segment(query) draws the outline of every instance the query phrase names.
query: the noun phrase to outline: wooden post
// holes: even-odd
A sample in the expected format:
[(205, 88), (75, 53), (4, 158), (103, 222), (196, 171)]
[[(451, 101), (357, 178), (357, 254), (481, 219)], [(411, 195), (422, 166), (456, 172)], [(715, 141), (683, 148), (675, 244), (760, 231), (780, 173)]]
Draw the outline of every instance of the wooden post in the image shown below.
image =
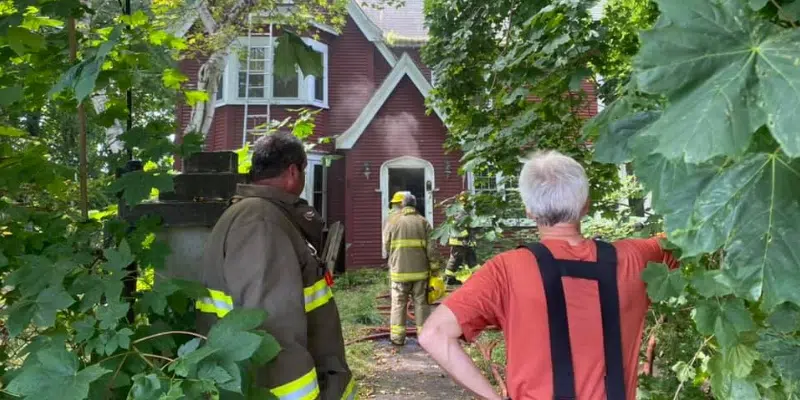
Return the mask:
[(339, 220), (338, 222), (333, 223), (329, 229), (325, 244), (322, 253), (322, 260), (325, 264), (329, 272), (333, 275), (335, 266), (340, 254), (341, 245), (344, 235), (344, 226)]

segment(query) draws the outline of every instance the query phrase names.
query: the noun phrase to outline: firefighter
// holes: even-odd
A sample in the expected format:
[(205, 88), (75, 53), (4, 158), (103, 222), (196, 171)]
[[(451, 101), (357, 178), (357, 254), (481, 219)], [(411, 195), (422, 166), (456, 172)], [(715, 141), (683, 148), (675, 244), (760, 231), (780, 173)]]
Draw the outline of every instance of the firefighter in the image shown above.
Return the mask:
[(428, 283), (431, 273), (438, 272), (438, 266), (433, 262), (434, 248), (434, 242), (430, 239), (431, 227), (427, 220), (416, 211), (416, 199), (411, 193), (405, 193), (402, 203), (403, 208), (395, 218), (388, 224), (384, 244), (385, 249), (389, 257), (389, 263), (391, 283), (391, 302), (390, 335), (391, 342), (396, 345), (401, 346), (405, 344), (407, 306), (409, 297), (413, 298), (417, 331), (421, 331), (425, 320), (429, 314), (428, 291)]
[(449, 285), (459, 285), (460, 283), (456, 278), (456, 272), (465, 265), (472, 269), (477, 264), (477, 260), (470, 232), (471, 230), (468, 224), (468, 198), (466, 192), (462, 192), (456, 200), (462, 205), (462, 209), (455, 217), (458, 234), (450, 237), (448, 241), (450, 248), (450, 257), (447, 264), (445, 274), (447, 278), (446, 283)]
[(390, 202), (391, 206), (389, 213), (389, 217), (387, 221), (392, 217), (398, 213), (402, 208), (402, 202), (405, 196), (409, 192), (403, 191), (397, 191), (393, 196)]
[(200, 280), (209, 290), (209, 297), (198, 299), (198, 330), (206, 333), (218, 318), (222, 318), (234, 308), (261, 308), (269, 314), (262, 327), (279, 341), (281, 350), (275, 359), (257, 370), (254, 376), (255, 384), (268, 389), (281, 400), (296, 399), (344, 400), (356, 398), (355, 381), (346, 360), (340, 319), (330, 286), (333, 280), (318, 257), (323, 229), (321, 217), (299, 196), (304, 187), (307, 159), (302, 142), (289, 133), (277, 133), (260, 138), (254, 145), (250, 175), (252, 184), (237, 186), (237, 193), (207, 239), (203, 262), (199, 268)]
[[(386, 221), (383, 226), (382, 231), (382, 241), (385, 242), (386, 238), (386, 229), (390, 224), (393, 218), (397, 216), (402, 208), (402, 201), (406, 194), (411, 192), (399, 191), (393, 195), (390, 201), (390, 207)], [(384, 252), (383, 256), (384, 258), (388, 257), (388, 253)]]

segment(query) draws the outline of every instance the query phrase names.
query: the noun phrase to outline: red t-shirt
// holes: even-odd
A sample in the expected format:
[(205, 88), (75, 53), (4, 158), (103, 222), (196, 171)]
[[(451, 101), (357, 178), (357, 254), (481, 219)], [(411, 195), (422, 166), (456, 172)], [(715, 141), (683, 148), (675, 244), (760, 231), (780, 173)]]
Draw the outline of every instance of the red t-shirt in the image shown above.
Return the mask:
[[(473, 341), (486, 326), (493, 325), (501, 327), (505, 337), (507, 348), (507, 380), (509, 395), (513, 400), (552, 400), (553, 387), (546, 299), (535, 257), (526, 248), (501, 253), (489, 261), (460, 288), (442, 302), (455, 314), (467, 341)], [(666, 263), (672, 268), (678, 266), (673, 258), (659, 247), (659, 238), (622, 240), (613, 244), (617, 253), (617, 270), (624, 369), (627, 399), (635, 400), (638, 376), (638, 359), (646, 313), (650, 303), (641, 276), (649, 261)], [(563, 283), (567, 307), (577, 398), (583, 400), (605, 400), (605, 362), (599, 296), (596, 281), (565, 277)], [(550, 250), (556, 259), (596, 261), (596, 244), (590, 239), (574, 247), (561, 240), (543, 240), (543, 244)]]

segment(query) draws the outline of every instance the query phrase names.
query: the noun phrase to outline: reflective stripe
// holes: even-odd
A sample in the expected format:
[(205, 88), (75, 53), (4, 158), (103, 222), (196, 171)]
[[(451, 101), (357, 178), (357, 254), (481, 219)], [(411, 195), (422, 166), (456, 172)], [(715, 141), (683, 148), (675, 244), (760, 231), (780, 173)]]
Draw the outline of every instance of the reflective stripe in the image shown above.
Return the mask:
[(316, 370), (312, 368), (308, 373), (297, 379), (286, 384), (277, 387), (270, 390), (270, 392), (281, 400), (315, 400), (319, 396), (320, 392), (317, 380), (317, 375)]
[(455, 277), (456, 276), (456, 272), (455, 271), (447, 270), (445, 272), (446, 277), (447, 276), (451, 276)]
[(326, 304), (333, 296), (333, 294), (325, 279), (321, 279), (311, 286), (304, 288), (305, 311), (308, 313)]
[(427, 244), (425, 240), (421, 239), (397, 239), (391, 241), (391, 250), (402, 248), (426, 248)]
[(448, 245), (453, 246), (462, 246), (463, 244), (463, 242), (459, 239), (454, 238), (450, 238), (448, 242)]
[(351, 377), (351, 378), (341, 398), (343, 400), (354, 400), (357, 394), (356, 385), (355, 379)]
[(405, 335), (406, 333), (406, 327), (403, 325), (391, 325), (390, 329), (390, 333), (393, 335)]
[(233, 298), (221, 291), (210, 289), (208, 289), (210, 296), (201, 298), (196, 301), (196, 307), (199, 311), (208, 313), (215, 314), (220, 318), (222, 318), (229, 312), (233, 310)]
[(391, 280), (397, 282), (405, 282), (423, 280), (429, 277), (429, 271), (424, 271), (422, 272), (403, 273), (395, 272), (391, 272), (390, 275)]

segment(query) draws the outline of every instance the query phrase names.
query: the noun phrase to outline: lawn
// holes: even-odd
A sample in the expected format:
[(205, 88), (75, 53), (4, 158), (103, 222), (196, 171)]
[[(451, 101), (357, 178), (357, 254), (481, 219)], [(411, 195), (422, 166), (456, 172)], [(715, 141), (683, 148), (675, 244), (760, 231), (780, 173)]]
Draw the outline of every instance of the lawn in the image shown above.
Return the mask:
[[(357, 271), (350, 272), (336, 278), (335, 284), (333, 288), (342, 323), (344, 339), (346, 343), (369, 334), (369, 329), (386, 324), (385, 318), (381, 316), (376, 306), (376, 296), (389, 290), (388, 273), (382, 269), (365, 269)], [(360, 393), (369, 393), (368, 383), (374, 376), (374, 356), (375, 344), (371, 341), (348, 344), (346, 349), (348, 363), (361, 387)]]

